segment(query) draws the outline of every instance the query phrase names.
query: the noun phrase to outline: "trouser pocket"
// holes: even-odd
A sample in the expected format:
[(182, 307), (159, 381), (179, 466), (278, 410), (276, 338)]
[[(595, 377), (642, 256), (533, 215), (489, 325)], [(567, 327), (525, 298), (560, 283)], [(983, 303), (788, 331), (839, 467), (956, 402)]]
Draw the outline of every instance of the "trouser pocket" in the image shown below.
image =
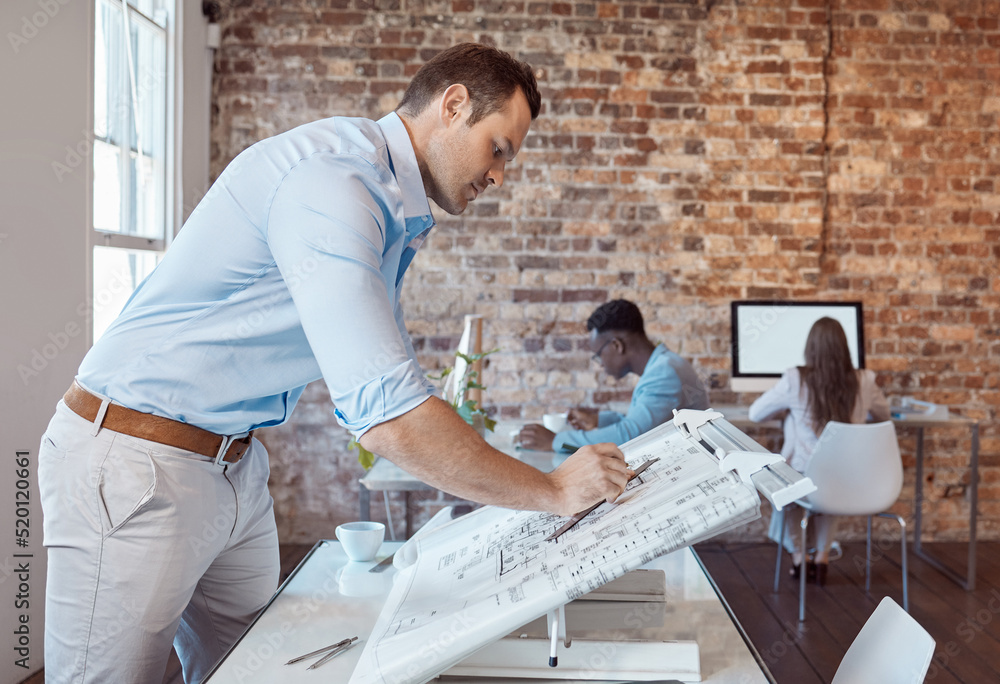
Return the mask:
[(98, 496), (101, 508), (102, 522), (105, 536), (111, 536), (151, 502), (156, 490), (157, 478), (156, 467), (150, 454), (144, 449), (125, 440), (117, 439), (117, 446), (109, 455), (102, 465), (98, 485)]

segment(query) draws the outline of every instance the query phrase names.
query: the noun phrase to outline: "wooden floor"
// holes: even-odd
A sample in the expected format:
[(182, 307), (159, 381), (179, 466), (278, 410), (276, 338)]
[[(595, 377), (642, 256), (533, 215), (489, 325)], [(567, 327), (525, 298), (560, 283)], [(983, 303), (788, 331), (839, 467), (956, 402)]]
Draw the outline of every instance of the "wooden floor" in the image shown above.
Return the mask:
[[(824, 684), (830, 682), (840, 661), (855, 636), (884, 594), (902, 604), (902, 583), (898, 546), (885, 550), (885, 556), (874, 562), (871, 593), (864, 592), (864, 544), (846, 544), (843, 557), (831, 564), (826, 586), (807, 585), (807, 621), (798, 623), (798, 584), (783, 575), (778, 594), (773, 592), (775, 545), (770, 543), (730, 545), (707, 543), (695, 547), (703, 562), (779, 684)], [(925, 562), (910, 553), (910, 612), (938, 642), (926, 682), (936, 684), (979, 684), (1000, 682), (1000, 593), (1000, 542), (991, 542), (978, 545), (977, 589), (968, 593)], [(924, 546), (936, 556), (944, 558), (950, 567), (964, 570), (966, 545), (937, 543)], [(282, 545), (282, 579), (296, 566), (312, 545)], [(162, 684), (183, 684), (179, 662), (173, 653)], [(41, 672), (22, 684), (43, 684)]]
[[(703, 544), (695, 547), (713, 579), (779, 684), (820, 684), (830, 682), (843, 655), (882, 597), (887, 595), (902, 605), (902, 582), (899, 545), (886, 550), (884, 558), (873, 563), (871, 593), (864, 591), (864, 542), (845, 545), (843, 558), (831, 563), (826, 586), (807, 585), (805, 622), (798, 623), (798, 583), (787, 576), (787, 554), (778, 593), (773, 592), (775, 545), (770, 543), (737, 545)], [(1000, 682), (1000, 594), (1000, 543), (992, 542), (977, 545), (977, 586), (973, 592), (967, 592), (927, 563), (909, 553), (909, 589), (910, 613), (936, 640), (935, 654), (925, 682), (939, 684)], [(966, 544), (924, 544), (924, 549), (964, 573), (967, 554)]]

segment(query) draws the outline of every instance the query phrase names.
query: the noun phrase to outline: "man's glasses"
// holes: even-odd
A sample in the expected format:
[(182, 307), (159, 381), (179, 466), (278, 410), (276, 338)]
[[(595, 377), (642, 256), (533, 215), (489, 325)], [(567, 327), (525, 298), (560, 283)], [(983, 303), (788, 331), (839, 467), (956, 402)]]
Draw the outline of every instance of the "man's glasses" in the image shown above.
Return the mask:
[(606, 347), (613, 342), (617, 338), (609, 338), (592, 356), (592, 360), (603, 365), (603, 362), (601, 358), (603, 352)]

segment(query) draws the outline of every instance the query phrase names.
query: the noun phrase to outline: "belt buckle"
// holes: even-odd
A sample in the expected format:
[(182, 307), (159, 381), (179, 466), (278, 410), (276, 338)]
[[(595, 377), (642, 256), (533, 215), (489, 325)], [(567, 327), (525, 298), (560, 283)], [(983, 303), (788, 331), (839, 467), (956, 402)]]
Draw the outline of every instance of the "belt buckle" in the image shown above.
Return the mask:
[(244, 431), (246, 432), (227, 436), (223, 436), (222, 442), (213, 463), (217, 466), (224, 467), (228, 464), (224, 460), (226, 454), (229, 448), (234, 441), (247, 437), (250, 433), (250, 431)]

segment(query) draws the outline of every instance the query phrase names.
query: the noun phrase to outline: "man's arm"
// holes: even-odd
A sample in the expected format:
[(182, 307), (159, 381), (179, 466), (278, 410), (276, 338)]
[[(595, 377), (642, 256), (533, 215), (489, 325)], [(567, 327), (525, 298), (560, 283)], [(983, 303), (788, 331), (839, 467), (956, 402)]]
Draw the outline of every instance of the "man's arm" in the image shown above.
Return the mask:
[(567, 445), (579, 446), (603, 442), (611, 442), (620, 445), (667, 421), (672, 414), (672, 410), (683, 406), (680, 401), (683, 383), (671, 365), (662, 361), (655, 367), (646, 369), (634, 389), (628, 412), (625, 416), (607, 411), (599, 412), (598, 427), (590, 430), (568, 430), (557, 433), (552, 440), (552, 448), (557, 451)]
[(780, 412), (791, 408), (792, 402), (798, 399), (799, 393), (799, 383), (798, 372), (792, 368), (784, 373), (776, 384), (765, 392), (752, 403), (748, 410), (748, 418), (754, 422), (762, 422), (775, 416)]
[(630, 473), (621, 452), (613, 444), (600, 444), (581, 449), (551, 473), (544, 473), (492, 448), (442, 400), (431, 397), (412, 410), (369, 429), (361, 438), (362, 447), (387, 458), (424, 482), (453, 495), (477, 502), (520, 510), (538, 510), (564, 515), (572, 515), (602, 500), (613, 501), (623, 492)]
[(298, 163), (284, 178), (273, 199), (266, 239), (295, 304), (306, 337), (328, 387), (340, 423), (356, 434), (419, 405), (433, 391), (409, 350), (394, 309), (396, 272), (384, 273), (384, 254), (399, 240), (400, 225), (387, 210), (388, 197), (375, 168), (356, 155), (316, 154)]

